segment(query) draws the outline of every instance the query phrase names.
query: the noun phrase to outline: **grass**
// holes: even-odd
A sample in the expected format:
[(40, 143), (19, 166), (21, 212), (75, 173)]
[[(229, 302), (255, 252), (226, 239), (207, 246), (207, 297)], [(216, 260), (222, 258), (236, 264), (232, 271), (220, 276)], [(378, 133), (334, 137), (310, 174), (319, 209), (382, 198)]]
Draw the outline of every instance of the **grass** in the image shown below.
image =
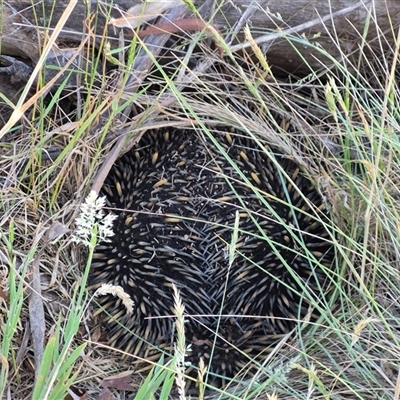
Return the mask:
[[(42, 82), (33, 96), (28, 99), (28, 90), (23, 92), (9, 121), (0, 133), (1, 164), (0, 217), (1, 346), (0, 393), (2, 398), (62, 399), (70, 390), (83, 389), (90, 398), (97, 398), (105, 378), (116, 377), (111, 390), (116, 398), (123, 398), (123, 391), (114, 388), (123, 382), (140, 399), (190, 398), (183, 390), (193, 378), (185, 377), (184, 305), (176, 292), (177, 342), (173, 357), (149, 362), (151, 372), (133, 373), (129, 360), (121, 361), (119, 352), (97, 344), (102, 338), (93, 321), (94, 300), (86, 290), (91, 255), (98, 239), (99, 226), (94, 224), (85, 248), (72, 241), (80, 206), (99, 176), (100, 165), (110, 158), (112, 144), (126, 149), (146, 128), (179, 124), (183, 127), (198, 126), (213, 140), (213, 131), (222, 125), (235, 126), (261, 146), (267, 143), (297, 162), (322, 194), (331, 216), (328, 225), (337, 256), (336, 263), (329, 274), (332, 284), (331, 295), (324, 297), (305, 292), (322, 315), (316, 322), (305, 321), (292, 337), (283, 337), (272, 353), (259, 364), (255, 377), (238, 376), (233, 383), (222, 389), (215, 388), (211, 397), (217, 399), (398, 399), (400, 394), (399, 373), (400, 345), (399, 200), (400, 153), (399, 126), (400, 97), (397, 82), (399, 37), (394, 34), (396, 47), (368, 57), (369, 43), (362, 37), (364, 47), (355, 62), (344, 54), (340, 61), (332, 58), (325, 50), (299, 36), (288, 36), (287, 40), (295, 45), (313, 47), (321, 56), (321, 68), (305, 76), (281, 79), (274, 75), (266, 58), (246, 32), (256, 59), (242, 58), (223, 44), (226, 54), (223, 63), (204, 48), (205, 61), (189, 67), (190, 54), (162, 66), (147, 48), (142, 51), (152, 59), (153, 70), (142, 75), (145, 82), (134, 90), (128, 89), (142, 44), (139, 40), (128, 49), (110, 53), (107, 62), (98, 54), (89, 54), (91, 60), (82, 71), (81, 77), (87, 84), (84, 89), (68, 89), (69, 74), (60, 81)], [(205, 367), (199, 371), (199, 398), (205, 398), (210, 388)], [(238, 229), (235, 225), (228, 248), (230, 260), (234, 260)], [(45, 50), (31, 79), (38, 77), (46, 56)], [(241, 179), (264, 199), (250, 179), (242, 173)], [(111, 88), (110, 69), (120, 84)], [(57, 29), (47, 43), (47, 50), (57, 36)], [(136, 118), (126, 118), (133, 105)], [(38, 345), (44, 337), (44, 347), (38, 356)], [(118, 374), (128, 372), (128, 382)], [(94, 41), (89, 29), (87, 43)]]

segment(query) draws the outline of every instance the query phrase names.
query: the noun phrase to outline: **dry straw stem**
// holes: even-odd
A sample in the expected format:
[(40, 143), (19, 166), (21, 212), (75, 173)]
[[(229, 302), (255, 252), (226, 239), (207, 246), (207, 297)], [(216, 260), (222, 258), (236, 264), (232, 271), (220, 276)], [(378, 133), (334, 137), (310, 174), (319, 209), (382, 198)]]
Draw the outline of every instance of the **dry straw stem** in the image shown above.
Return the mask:
[[(303, 31), (312, 27), (334, 19), (334, 18), (342, 16), (347, 14), (361, 7), (368, 7), (372, 2), (367, 2), (361, 1), (353, 5), (342, 9), (333, 13), (330, 13), (322, 17), (319, 17), (307, 22), (285, 30), (283, 30), (279, 33), (273, 34), (269, 34), (253, 39), (255, 44), (264, 44), (283, 37), (292, 35), (294, 33), (298, 32)], [(230, 51), (234, 53), (235, 52), (242, 50), (246, 48), (252, 47), (252, 42), (249, 41), (236, 45), (230, 47)]]
[[(46, 326), (45, 321), (45, 316), (43, 302), (43, 298), (41, 294), (40, 261), (46, 249), (49, 240), (45, 238), (43, 247), (36, 254), (30, 269), (31, 274), (29, 308), (29, 313), (32, 333), (34, 357), (35, 361), (35, 381), (37, 381), (40, 367), (42, 362), (44, 350), (44, 343)], [(38, 246), (41, 238), (46, 232), (43, 226), (39, 225), (35, 239), (34, 246)], [(47, 237), (48, 239), (48, 231), (47, 233)]]
[[(52, 34), (44, 47), (40, 57), (28, 81), (10, 118), (0, 131), (0, 139), (16, 124), (30, 107), (37, 102), (40, 97), (47, 93), (50, 88), (54, 86), (55, 83), (64, 72), (65, 71), (61, 71), (41, 89), (25, 103), (24, 102), (31, 87), (39, 75), (39, 74), (46, 62), (46, 60), (56, 41), (60, 32), (71, 14), (78, 0), (70, 0), (67, 6), (59, 20)], [(66, 70), (70, 64), (71, 65), (74, 60), (72, 57), (65, 67)]]

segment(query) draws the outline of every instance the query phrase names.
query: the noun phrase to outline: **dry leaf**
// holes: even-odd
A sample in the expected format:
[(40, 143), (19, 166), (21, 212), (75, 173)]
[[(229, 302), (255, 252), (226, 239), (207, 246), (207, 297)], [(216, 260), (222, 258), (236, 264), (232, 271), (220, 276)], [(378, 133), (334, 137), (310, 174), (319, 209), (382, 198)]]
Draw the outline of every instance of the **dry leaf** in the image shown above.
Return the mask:
[(50, 227), (47, 232), (47, 234), (46, 238), (49, 243), (50, 241), (50, 243), (64, 235), (65, 233), (69, 232), (69, 229), (64, 226), (64, 225), (57, 221), (55, 221)]
[(6, 294), (2, 288), (0, 288), (0, 298), (4, 299), (7, 302), (9, 298), (7, 294), (7, 292)]
[(131, 384), (133, 371), (126, 371), (106, 378), (102, 381), (101, 386), (107, 388), (112, 388), (120, 390), (132, 391), (135, 389), (134, 388)]
[(148, 1), (143, 4), (138, 4), (128, 9), (127, 12), (121, 12), (122, 16), (121, 18), (111, 18), (109, 24), (119, 28), (127, 28), (134, 29), (138, 27), (141, 23), (151, 20), (159, 16), (166, 11), (175, 7), (183, 4), (183, 0), (162, 0), (158, 1)]
[(108, 388), (103, 388), (101, 393), (99, 397), (99, 400), (114, 400), (114, 398), (111, 392)]

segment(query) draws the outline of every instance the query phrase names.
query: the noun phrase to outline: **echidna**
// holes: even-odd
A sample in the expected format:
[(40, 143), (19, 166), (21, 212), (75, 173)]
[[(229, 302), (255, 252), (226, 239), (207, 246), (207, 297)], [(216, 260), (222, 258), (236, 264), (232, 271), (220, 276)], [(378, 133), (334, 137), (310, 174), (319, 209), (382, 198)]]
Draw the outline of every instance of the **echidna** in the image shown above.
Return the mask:
[(93, 284), (110, 283), (122, 286), (135, 302), (134, 314), (128, 315), (120, 300), (113, 297), (100, 298), (100, 302), (113, 317), (108, 319), (109, 335), (111, 343), (139, 356), (148, 356), (153, 348), (171, 349), (174, 341), (174, 319), (170, 317), (174, 309), (172, 284), (176, 285), (184, 302), (187, 322), (185, 328), (188, 350), (187, 359), (195, 365), (202, 356), (210, 370), (224, 376), (232, 376), (251, 359), (264, 350), (275, 335), (289, 332), (309, 310), (312, 295), (316, 300), (325, 286), (326, 275), (322, 269), (331, 267), (333, 252), (328, 232), (322, 222), (324, 206), (320, 195), (294, 162), (258, 145), (238, 132), (215, 132), (212, 139), (199, 130), (172, 129), (147, 132), (136, 146), (118, 160), (106, 180), (103, 191), (113, 212), (117, 214), (112, 242), (99, 244), (95, 253), (91, 275)]

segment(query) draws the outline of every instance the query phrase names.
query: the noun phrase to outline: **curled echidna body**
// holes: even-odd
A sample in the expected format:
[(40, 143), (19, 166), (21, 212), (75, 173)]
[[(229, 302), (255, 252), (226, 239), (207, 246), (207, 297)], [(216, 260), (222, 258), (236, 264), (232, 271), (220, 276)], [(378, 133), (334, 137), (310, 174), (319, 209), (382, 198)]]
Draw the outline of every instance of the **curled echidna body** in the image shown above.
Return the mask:
[(187, 358), (195, 365), (202, 356), (210, 370), (229, 377), (265, 349), (274, 335), (288, 332), (308, 311), (312, 297), (317, 299), (324, 287), (325, 275), (321, 268), (330, 267), (333, 257), (329, 235), (324, 226), (321, 197), (295, 163), (284, 157), (273, 155), (238, 133), (216, 132), (212, 139), (200, 131), (177, 130), (146, 132), (137, 146), (118, 160), (106, 180), (103, 191), (113, 212), (119, 215), (114, 225), (115, 235), (110, 243), (102, 243), (97, 247), (91, 273), (93, 284), (110, 283), (122, 286), (135, 302), (135, 312), (129, 316), (120, 300), (111, 296), (100, 298), (100, 302), (112, 316), (108, 321), (110, 339), (112, 343), (139, 356), (149, 356), (152, 346), (167, 349), (174, 343), (174, 317), (174, 308), (172, 283), (179, 289), (185, 308), (186, 320), (185, 329), (188, 348)]

